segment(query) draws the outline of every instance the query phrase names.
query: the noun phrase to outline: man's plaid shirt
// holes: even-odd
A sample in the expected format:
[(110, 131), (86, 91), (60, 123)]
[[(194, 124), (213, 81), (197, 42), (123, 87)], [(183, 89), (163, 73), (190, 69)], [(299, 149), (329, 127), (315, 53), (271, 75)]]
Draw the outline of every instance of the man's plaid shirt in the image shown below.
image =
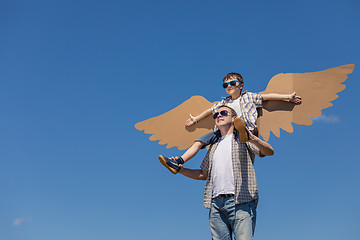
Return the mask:
[[(258, 127), (256, 123), (258, 115), (257, 108), (261, 108), (262, 106), (262, 97), (260, 93), (258, 93), (244, 92), (239, 99), (240, 103), (240, 113), (237, 113), (238, 117), (242, 118), (248, 129), (252, 130)], [(214, 104), (211, 108), (213, 115), (217, 109), (218, 108), (223, 105), (227, 105), (232, 96), (228, 96), (218, 103)]]
[[(235, 193), (234, 199), (236, 204), (244, 203), (249, 202), (253, 200), (258, 201), (258, 194), (257, 183), (256, 179), (255, 172), (253, 165), (255, 158), (255, 154), (260, 156), (260, 151), (254, 144), (250, 143), (241, 143), (235, 130), (233, 135), (232, 144), (232, 158), (234, 175)], [(207, 181), (205, 186), (204, 197), (204, 208), (211, 208), (212, 192), (212, 164), (214, 153), (219, 143), (219, 141), (211, 145), (200, 167), (204, 171), (208, 173)]]

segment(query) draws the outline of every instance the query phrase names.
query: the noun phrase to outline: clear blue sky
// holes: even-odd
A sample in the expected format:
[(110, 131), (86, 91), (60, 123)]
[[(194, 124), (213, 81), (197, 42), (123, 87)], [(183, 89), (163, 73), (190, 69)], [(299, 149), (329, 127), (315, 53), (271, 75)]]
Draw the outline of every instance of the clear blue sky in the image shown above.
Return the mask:
[[(257, 160), (255, 165), (260, 193), (255, 239), (298, 240), (319, 240), (358, 239), (360, 222), (359, 162), (358, 145), (359, 132), (360, 44), (360, 2), (355, 0), (253, 1), (215, 0), (187, 1), (96, 1), (58, 0), (29, 1), (1, 0), (0, 6), (0, 240), (48, 240), (189, 239), (210, 239), (207, 209), (203, 208), (203, 182), (172, 175), (158, 162), (157, 155), (178, 155), (182, 153), (175, 148), (167, 149), (162, 145), (148, 140), (149, 136), (135, 129), (133, 124), (168, 111), (194, 95), (202, 95), (210, 101), (219, 100), (225, 93), (221, 86), (221, 79), (227, 72), (241, 72), (245, 79), (245, 89), (255, 92), (263, 91), (271, 77), (280, 72), (312, 72), (351, 63), (355, 63), (355, 70), (345, 82), (347, 87), (334, 102), (334, 106), (323, 111), (323, 117), (310, 126), (294, 126), (295, 133), (281, 132), (281, 138), (270, 136), (270, 142), (276, 150), (275, 156)], [(198, 168), (206, 152), (202, 152), (188, 163), (188, 167)]]

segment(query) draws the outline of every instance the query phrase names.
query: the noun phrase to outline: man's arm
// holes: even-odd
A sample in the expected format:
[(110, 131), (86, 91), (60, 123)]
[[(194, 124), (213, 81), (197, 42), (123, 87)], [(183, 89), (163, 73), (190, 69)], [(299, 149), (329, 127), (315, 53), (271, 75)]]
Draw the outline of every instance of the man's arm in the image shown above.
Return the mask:
[(263, 101), (278, 100), (284, 101), (288, 101), (296, 104), (300, 104), (302, 100), (301, 97), (296, 95), (296, 92), (291, 93), (293, 94), (277, 94), (275, 93), (261, 94), (262, 98)]
[(187, 177), (197, 180), (206, 180), (209, 174), (201, 169), (192, 169), (184, 168), (181, 166), (179, 173)]
[(190, 126), (205, 118), (211, 114), (212, 113), (211, 108), (210, 108), (206, 110), (197, 116), (194, 116), (190, 114), (190, 118), (186, 121), (185, 126), (189, 127)]
[(253, 134), (247, 129), (248, 134), (249, 138), (248, 142), (252, 143), (259, 148), (259, 149), (261, 153), (262, 154), (266, 156), (270, 156), (274, 154), (274, 150), (270, 144), (264, 141), (257, 137)]

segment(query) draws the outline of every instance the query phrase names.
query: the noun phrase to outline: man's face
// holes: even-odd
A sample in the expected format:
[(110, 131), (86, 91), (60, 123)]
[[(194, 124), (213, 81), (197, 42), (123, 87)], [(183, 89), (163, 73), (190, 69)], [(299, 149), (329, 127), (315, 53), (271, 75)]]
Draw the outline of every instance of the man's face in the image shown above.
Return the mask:
[(214, 115), (214, 116), (218, 115), (217, 116), (215, 119), (215, 123), (218, 128), (222, 126), (229, 125), (227, 124), (232, 124), (235, 118), (236, 118), (235, 116), (231, 116), (231, 111), (229, 108), (225, 107), (219, 107), (221, 108), (217, 109)]
[[(229, 84), (228, 85), (226, 89), (226, 92), (230, 95), (240, 94), (243, 87), (243, 84), (238, 82), (236, 84), (236, 86), (232, 86)], [(225, 81), (224, 83), (228, 83), (233, 82), (231, 81), (238, 81), (235, 77), (234, 78), (230, 78), (230, 79)]]

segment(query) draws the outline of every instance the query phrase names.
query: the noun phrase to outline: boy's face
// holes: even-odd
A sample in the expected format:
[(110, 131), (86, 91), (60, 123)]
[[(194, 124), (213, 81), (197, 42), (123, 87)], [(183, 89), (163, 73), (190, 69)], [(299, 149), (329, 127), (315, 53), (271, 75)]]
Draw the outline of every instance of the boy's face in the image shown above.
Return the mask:
[[(236, 86), (231, 86), (229, 83), (226, 89), (226, 91), (229, 95), (233, 96), (234, 95), (238, 95), (240, 94), (243, 87), (243, 84), (241, 84), (238, 82), (237, 81)], [(227, 83), (238, 79), (234, 78), (236, 77), (232, 78), (224, 82), (225, 83)]]

